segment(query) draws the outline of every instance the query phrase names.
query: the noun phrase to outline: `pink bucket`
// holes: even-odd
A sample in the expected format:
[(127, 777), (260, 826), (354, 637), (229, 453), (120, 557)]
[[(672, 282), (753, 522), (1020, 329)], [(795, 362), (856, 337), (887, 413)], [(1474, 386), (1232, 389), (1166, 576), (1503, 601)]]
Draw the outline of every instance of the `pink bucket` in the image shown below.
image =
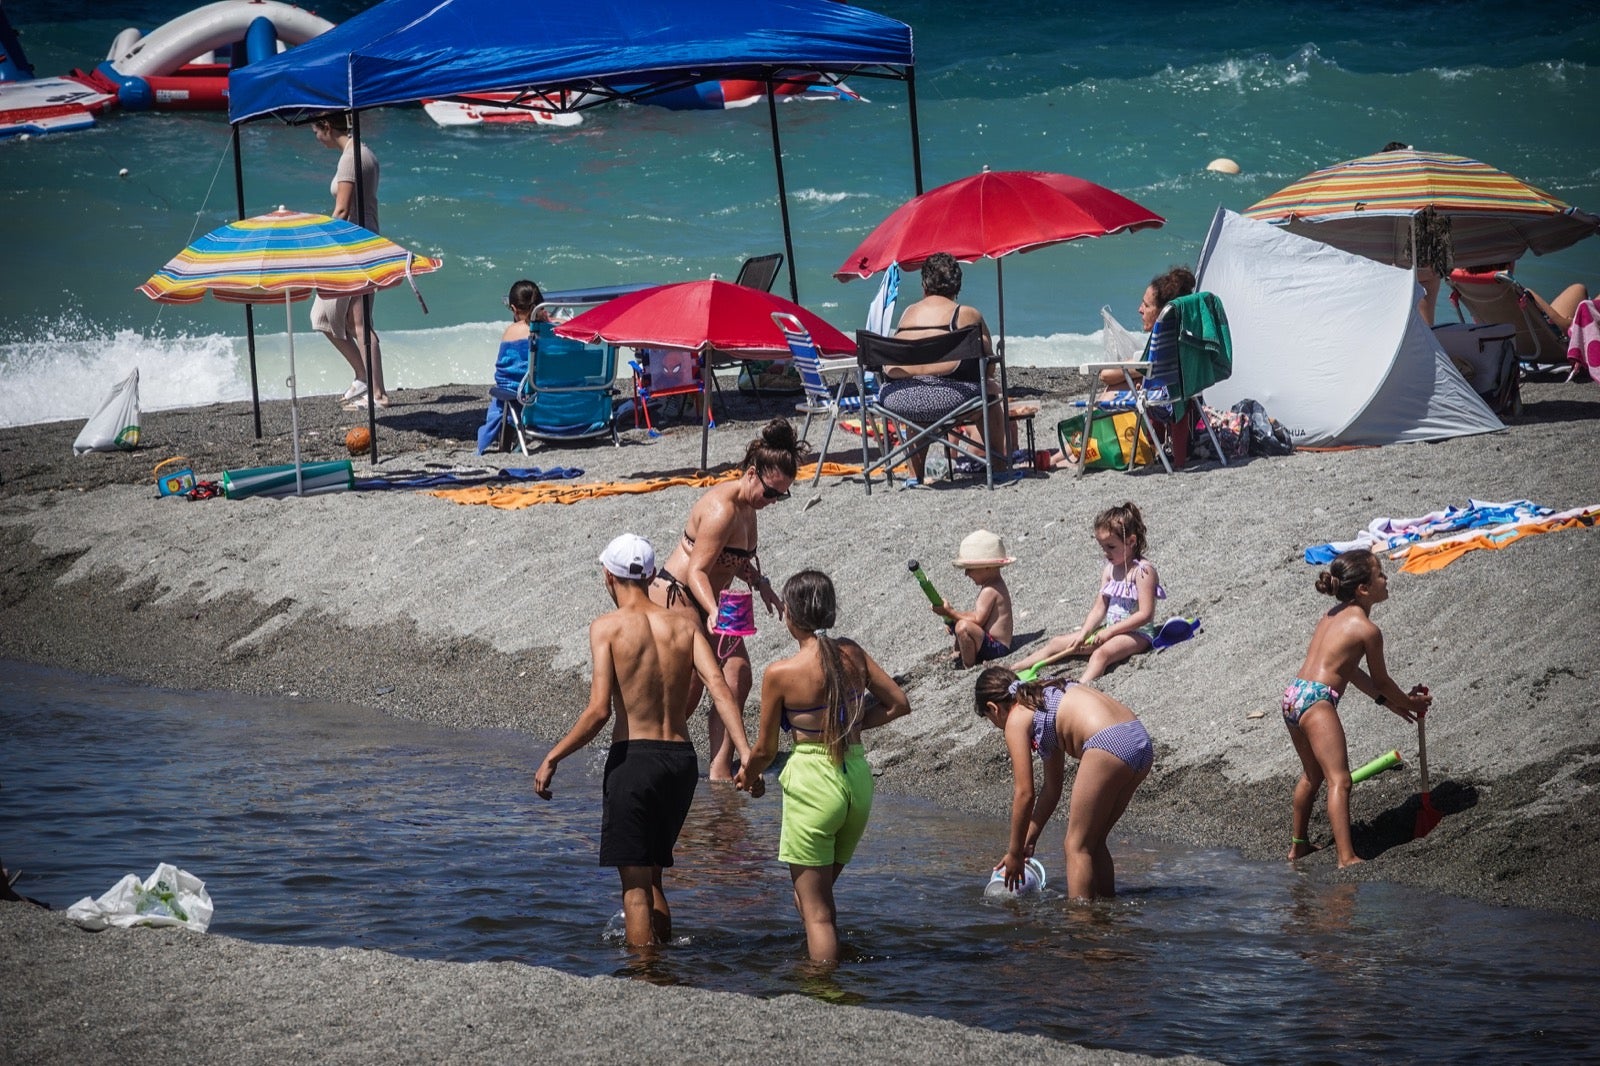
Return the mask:
[(718, 658), (727, 659), (736, 649), (741, 639), (757, 632), (754, 619), (753, 596), (750, 591), (739, 591), (728, 589), (719, 593), (718, 609), (710, 627), (710, 632), (719, 636)]
[(754, 635), (757, 631), (754, 620), (753, 595), (750, 591), (739, 591), (728, 589), (719, 593), (717, 614), (710, 628), (712, 632), (722, 636), (741, 637)]

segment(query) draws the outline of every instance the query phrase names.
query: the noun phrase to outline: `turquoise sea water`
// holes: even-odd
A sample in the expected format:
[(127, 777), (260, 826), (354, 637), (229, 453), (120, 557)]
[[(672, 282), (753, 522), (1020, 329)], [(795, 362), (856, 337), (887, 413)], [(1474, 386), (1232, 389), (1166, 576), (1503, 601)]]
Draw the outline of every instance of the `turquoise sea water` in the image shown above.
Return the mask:
[[(989, 168), (1062, 170), (1114, 188), (1167, 217), (1165, 229), (1077, 243), (1006, 260), (1009, 357), (1016, 363), (1077, 363), (1097, 353), (1098, 307), (1108, 304), (1129, 322), (1147, 278), (1172, 262), (1192, 262), (1217, 205), (1241, 209), (1314, 168), (1374, 151), (1392, 139), (1480, 158), (1587, 209), (1600, 210), (1600, 157), (1586, 132), (1600, 91), (1600, 25), (1566, 5), (1380, 2), (1091, 5), (1034, 3), (959, 8), (926, 0), (889, 0), (872, 6), (915, 27), (925, 187)], [(446, 268), (421, 281), (430, 315), (403, 289), (381, 295), (377, 312), (391, 385), (488, 381), (506, 288), (523, 275), (550, 288), (733, 275), (744, 257), (782, 248), (765, 107), (714, 113), (617, 106), (592, 112), (576, 130), (439, 129), (416, 107), (369, 113), (362, 128), (381, 158), (384, 231), (411, 249), (444, 256)], [(113, 378), (138, 365), (146, 409), (247, 397), (242, 311), (232, 305), (154, 306), (134, 288), (197, 234), (236, 217), (228, 127), (221, 114), (113, 113), (91, 131), (0, 143), (0, 239), (11, 253), (0, 298), (0, 425), (86, 416)], [(829, 275), (878, 221), (913, 192), (904, 89), (894, 82), (861, 81), (868, 104), (800, 103), (779, 109), (802, 302), (847, 330), (861, 324), (872, 283), (839, 284)], [(124, 26), (150, 29), (192, 6), (168, 1), (10, 0), (5, 6), (40, 76), (93, 65)], [(333, 157), (305, 130), (265, 121), (244, 128), (247, 210), (328, 209)], [(1522, 279), (1545, 291), (1578, 279), (1600, 288), (1600, 240), (1520, 265)], [(302, 392), (343, 389), (344, 365), (308, 327), (304, 304), (294, 309)], [(257, 311), (264, 394), (284, 395), (286, 332), (281, 310)], [(993, 311), (994, 267), (970, 266), (964, 298)], [(315, 6), (336, 22), (366, 5), (338, 1)], [(1236, 159), (1240, 176), (1205, 171), (1214, 157)]]

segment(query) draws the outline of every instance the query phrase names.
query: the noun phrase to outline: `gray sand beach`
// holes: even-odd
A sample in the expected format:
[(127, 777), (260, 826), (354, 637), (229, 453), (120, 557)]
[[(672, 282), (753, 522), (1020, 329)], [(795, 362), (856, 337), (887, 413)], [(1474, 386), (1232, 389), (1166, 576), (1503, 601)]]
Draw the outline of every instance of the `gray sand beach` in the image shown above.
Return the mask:
[[(0, 656), (171, 686), (362, 704), (435, 725), (508, 727), (551, 741), (567, 729), (587, 696), (586, 623), (607, 606), (594, 557), (615, 532), (640, 532), (666, 551), (699, 491), (690, 487), (502, 511), (403, 490), (241, 501), (156, 499), (149, 469), (182, 454), (202, 477), (289, 460), (288, 407), (267, 404), (265, 440), (254, 440), (247, 403), (147, 413), (137, 453), (71, 456), (77, 422), (0, 429)], [(1600, 388), (1530, 382), (1524, 415), (1504, 432), (1439, 442), (1191, 466), (1183, 471), (1036, 475), (988, 493), (971, 482), (864, 496), (859, 479), (828, 480), (761, 514), (761, 562), (775, 580), (810, 565), (828, 570), (841, 592), (840, 632), (854, 635), (907, 686), (914, 714), (868, 739), (880, 789), (994, 815), (998, 842), (1012, 786), (1000, 737), (971, 711), (972, 676), (948, 668), (942, 630), (904, 566), (914, 557), (958, 606), (972, 588), (949, 563), (962, 536), (980, 526), (1002, 533), (1019, 562), (1007, 570), (1020, 637), (1036, 643), (1081, 621), (1100, 572), (1090, 522), (1105, 506), (1133, 499), (1144, 512), (1170, 612), (1204, 619), (1197, 639), (1116, 667), (1100, 686), (1139, 712), (1157, 743), (1157, 766), (1121, 823), (1130, 831), (1276, 860), (1288, 850), (1289, 797), (1299, 766), (1276, 709), (1326, 601), (1301, 555), (1306, 546), (1350, 538), (1375, 517), (1418, 515), (1449, 504), (1526, 498), (1560, 510), (1600, 502), (1593, 462)], [(1133, 1059), (876, 1011), (574, 977), (516, 964), (434, 964), (363, 951), (276, 947), (165, 932), (81, 933), (57, 916), (0, 904), (3, 1046), (23, 1061), (107, 1061), (114, 1057), (264, 1061), (522, 1058), (558, 1046), (562, 1062), (641, 1056), (688, 1062), (744, 1051), (758, 1059), (823, 1050), (845, 1031), (863, 1061), (1001, 1056), (1073, 1063)], [(1528, 538), (1502, 551), (1477, 551), (1432, 574), (1391, 574), (1391, 599), (1375, 611), (1395, 680), (1432, 688), (1428, 743), (1434, 802), (1447, 816), (1426, 839), (1411, 841), (1419, 783), (1410, 769), (1362, 784), (1351, 806), (1362, 866), (1338, 872), (1331, 847), (1300, 864), (1316, 879), (1387, 881), (1477, 900), (1599, 917), (1600, 734), (1591, 633), (1600, 611), (1600, 533), (1582, 529)], [(690, 472), (698, 462), (699, 428), (677, 423), (662, 437), (480, 457), (471, 454), (484, 388), (466, 385), (400, 393), (380, 421), (381, 463), (356, 462), (357, 476), (394, 476), (487, 466), (581, 466), (585, 483)], [(1355, 693), (1341, 707), (1354, 760), (1417, 746), (1415, 728)], [(711, 443), (713, 468), (735, 463), (762, 421), (786, 406), (725, 394)], [(307, 459), (342, 458), (344, 431), (355, 423), (329, 396), (302, 401)], [(1041, 443), (1080, 387), (1071, 372), (1017, 370), (1013, 391), (1041, 401)], [(749, 647), (757, 669), (786, 650), (782, 628), (763, 619)], [(162, 990), (138, 1018), (94, 1008), (154, 982)], [(648, 1023), (671, 1051), (629, 1045)], [(851, 462), (849, 436), (828, 458)], [(1312, 836), (1329, 839), (1320, 808)]]

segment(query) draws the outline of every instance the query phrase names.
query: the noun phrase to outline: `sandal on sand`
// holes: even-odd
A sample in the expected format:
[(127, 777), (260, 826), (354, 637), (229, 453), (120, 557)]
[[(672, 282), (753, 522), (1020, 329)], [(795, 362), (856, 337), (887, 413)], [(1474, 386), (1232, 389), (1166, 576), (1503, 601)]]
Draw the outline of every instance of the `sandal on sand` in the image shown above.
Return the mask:
[[(349, 411), (361, 411), (367, 409), (367, 401), (364, 395), (343, 404), (343, 409)], [(386, 397), (373, 400), (374, 406), (378, 409), (387, 409), (390, 405), (390, 400)]]
[(364, 397), (367, 391), (368, 387), (366, 383), (358, 379), (353, 381), (351, 384), (340, 398), (342, 403), (347, 403), (356, 399)]

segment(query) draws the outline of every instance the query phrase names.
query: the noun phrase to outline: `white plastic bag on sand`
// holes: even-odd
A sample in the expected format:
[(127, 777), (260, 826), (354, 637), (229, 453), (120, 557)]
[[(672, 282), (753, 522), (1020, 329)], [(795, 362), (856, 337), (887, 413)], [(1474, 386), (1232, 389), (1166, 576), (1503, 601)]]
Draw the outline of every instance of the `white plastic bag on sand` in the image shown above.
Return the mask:
[(86, 897), (69, 907), (66, 915), (84, 928), (98, 932), (110, 926), (127, 927), (139, 924), (155, 926), (182, 926), (197, 932), (205, 932), (213, 915), (213, 905), (203, 881), (191, 874), (166, 863), (160, 863), (150, 877), (142, 881), (134, 874), (127, 875), (97, 900)]
[(139, 372), (136, 367), (126, 378), (116, 385), (84, 427), (74, 442), (73, 449), (76, 456), (92, 451), (134, 450), (138, 444), (140, 433), (140, 413), (138, 393)]

